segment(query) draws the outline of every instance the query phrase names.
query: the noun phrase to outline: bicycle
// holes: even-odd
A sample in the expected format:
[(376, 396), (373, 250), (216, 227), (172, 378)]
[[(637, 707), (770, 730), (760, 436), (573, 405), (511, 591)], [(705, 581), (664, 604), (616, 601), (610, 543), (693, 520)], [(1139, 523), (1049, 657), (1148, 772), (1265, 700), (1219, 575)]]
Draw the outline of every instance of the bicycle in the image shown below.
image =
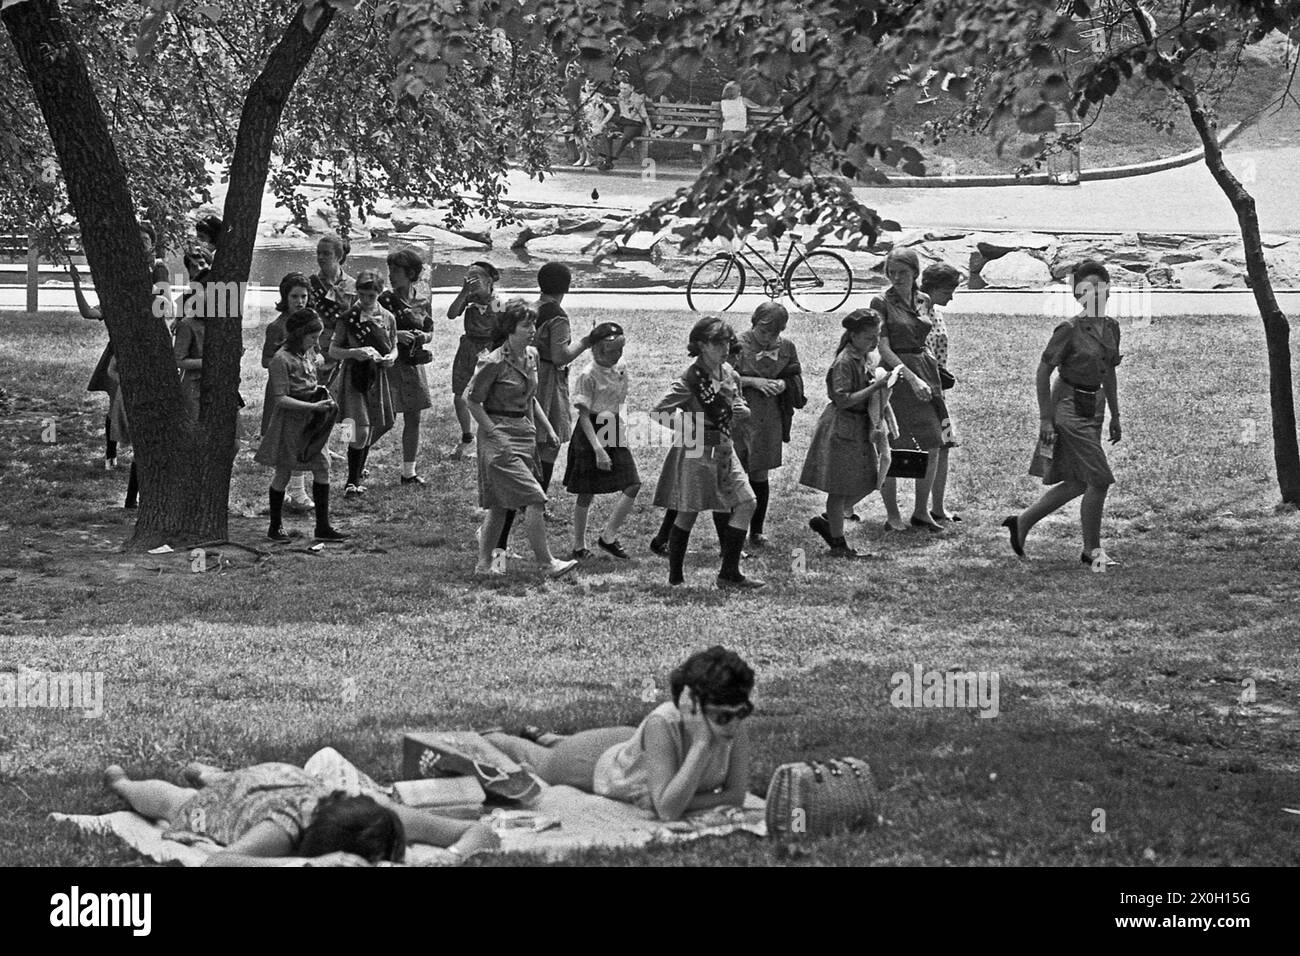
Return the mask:
[[(794, 255), (803, 244), (795, 237), (787, 249), (784, 260), (779, 268), (746, 240), (742, 250), (717, 254), (697, 267), (687, 282), (687, 301), (692, 311), (725, 312), (736, 302), (746, 287), (746, 265), (762, 279), (764, 292), (772, 301), (786, 294), (800, 311), (823, 313), (833, 312), (845, 303), (852, 291), (853, 275), (848, 263), (838, 254), (822, 248)], [(757, 265), (749, 256), (755, 256), (762, 266)], [(772, 274), (765, 275), (763, 266)]]

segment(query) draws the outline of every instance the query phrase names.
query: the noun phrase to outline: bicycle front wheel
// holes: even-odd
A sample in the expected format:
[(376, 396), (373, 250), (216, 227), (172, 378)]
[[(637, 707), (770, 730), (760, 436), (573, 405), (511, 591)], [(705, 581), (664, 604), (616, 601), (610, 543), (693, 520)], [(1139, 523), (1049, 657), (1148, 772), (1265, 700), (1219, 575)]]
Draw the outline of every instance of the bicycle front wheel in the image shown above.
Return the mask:
[(689, 307), (696, 312), (724, 312), (734, 304), (745, 288), (745, 271), (739, 259), (732, 254), (720, 253), (698, 266), (687, 282), (687, 298)]
[(852, 290), (852, 272), (846, 261), (836, 253), (825, 250), (816, 250), (802, 256), (791, 265), (785, 277), (786, 293), (800, 311), (818, 313), (832, 312), (840, 308), (848, 299)]

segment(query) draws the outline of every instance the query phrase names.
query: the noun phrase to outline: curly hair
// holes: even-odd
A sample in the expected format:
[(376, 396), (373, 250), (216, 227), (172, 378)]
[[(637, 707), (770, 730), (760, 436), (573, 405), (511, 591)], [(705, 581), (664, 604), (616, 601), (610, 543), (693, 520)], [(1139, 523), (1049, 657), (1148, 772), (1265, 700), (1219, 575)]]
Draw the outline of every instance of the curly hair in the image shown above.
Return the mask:
[(280, 312), (288, 312), (288, 294), (295, 288), (304, 288), (310, 292), (311, 288), (309, 279), (303, 272), (291, 272), (281, 279), (279, 285), (279, 299), (274, 308)]
[(409, 247), (405, 247), (389, 253), (386, 259), (386, 263), (389, 267), (403, 270), (412, 282), (419, 278), (423, 270), (423, 261), (417, 252)]
[(747, 702), (755, 681), (754, 671), (739, 655), (718, 644), (690, 656), (670, 674), (670, 686), (673, 702), (677, 704), (684, 689), (693, 689), (701, 703), (728, 706)]
[(505, 342), (508, 337), (513, 334), (520, 323), (530, 319), (535, 322), (537, 313), (522, 297), (513, 297), (505, 302), (503, 308), (497, 315), (497, 346)]
[(302, 832), (295, 851), (299, 856), (313, 857), (341, 851), (360, 856), (373, 863), (383, 861), (400, 862), (404, 857), (406, 842), (403, 824), (395, 812), (366, 795), (350, 796), (344, 791), (335, 791), (319, 801), (310, 824)]

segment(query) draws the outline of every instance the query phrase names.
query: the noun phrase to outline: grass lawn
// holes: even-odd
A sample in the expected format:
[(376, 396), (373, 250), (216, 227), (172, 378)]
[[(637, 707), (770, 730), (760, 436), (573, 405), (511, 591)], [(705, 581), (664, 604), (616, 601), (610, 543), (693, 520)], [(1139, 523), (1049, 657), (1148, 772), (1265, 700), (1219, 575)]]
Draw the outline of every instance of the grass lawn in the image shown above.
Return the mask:
[[(833, 564), (805, 524), (823, 502), (796, 483), (839, 328), (828, 317), (796, 316), (790, 329), (807, 369), (811, 406), (797, 417), (786, 466), (774, 475), (769, 534), (779, 546), (746, 564), (770, 586), (755, 596), (716, 592), (716, 541), (707, 520), (693, 536), (686, 591), (667, 588), (665, 564), (644, 546), (660, 515), (648, 505), (663, 451), (638, 448), (644, 497), (623, 537), (636, 559), (626, 566), (602, 555), (574, 581), (552, 584), (522, 566), (488, 586), (473, 579), (474, 465), (441, 458), (455, 430), (447, 392), (454, 323), (440, 323), (431, 372), (439, 404), (429, 417), (420, 490), (398, 486), (399, 434), (391, 432), (374, 453), (365, 503), (338, 502), (337, 523), (356, 537), (322, 553), (264, 542), (267, 472), (242, 453), (232, 491), (232, 537), (273, 556), (223, 546), (198, 575), (184, 556), (121, 555), (131, 516), (120, 508), (126, 473), (102, 470), (103, 396), (83, 391), (104, 339), (103, 327), (66, 314), (0, 317), (0, 379), (7, 391), (0, 445), (0, 668), (105, 672), (105, 716), (96, 720), (57, 710), (0, 709), (0, 864), (120, 865), (138, 862), (115, 844), (55, 829), (45, 814), (117, 810), (98, 780), (103, 765), (120, 761), (132, 774), (172, 777), (190, 759), (233, 767), (269, 759), (300, 761), (327, 743), (382, 781), (394, 779), (403, 730), (532, 723), (564, 730), (641, 718), (647, 678), (663, 692), (667, 671), (690, 651), (718, 641), (739, 650), (757, 669), (753, 790), (762, 794), (773, 767), (788, 760), (858, 754), (871, 761), (884, 796), (885, 825), (873, 831), (791, 847), (745, 839), (580, 857), (601, 864), (1294, 864), (1300, 861), (1299, 792), (1297, 513), (1275, 514), (1263, 345), (1258, 320), (1187, 316), (1126, 333), (1121, 379), (1126, 439), (1110, 453), (1116, 477), (1103, 530), (1108, 551), (1123, 563), (1102, 576), (1080, 566), (1076, 507), (1037, 528), (1024, 564), (1011, 555), (998, 521), (1039, 493), (1026, 471), (1036, 426), (1031, 374), (1054, 321), (1044, 316), (951, 319), (958, 387), (950, 397), (966, 444), (954, 455), (950, 502), (966, 519), (951, 536), (884, 535), (878, 498), (850, 537), (881, 560)], [(647, 407), (684, 364), (689, 312), (618, 314), (628, 331), (633, 407)], [(891, 674), (914, 666), (998, 672), (1001, 714), (890, 707)], [(255, 429), (265, 376), (255, 365), (261, 330), (246, 330), (245, 421)], [(552, 546), (566, 544), (573, 497), (556, 487)], [(1258, 419), (1257, 444), (1237, 445), (1243, 418)], [(808, 574), (791, 571), (792, 547), (808, 549)], [(42, 421), (56, 420), (57, 442), (41, 443)], [(1240, 703), (1245, 679), (1254, 681), (1255, 703)], [(604, 317), (575, 310), (576, 329)], [(592, 509), (597, 529), (611, 503)]]

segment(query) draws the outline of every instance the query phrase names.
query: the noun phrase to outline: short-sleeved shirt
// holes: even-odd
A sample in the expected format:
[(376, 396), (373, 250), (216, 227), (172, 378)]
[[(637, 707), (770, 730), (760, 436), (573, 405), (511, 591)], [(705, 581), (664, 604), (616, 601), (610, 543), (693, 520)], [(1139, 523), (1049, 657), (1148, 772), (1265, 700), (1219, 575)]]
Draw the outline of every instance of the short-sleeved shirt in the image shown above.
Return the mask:
[(1089, 322), (1087, 326), (1077, 317), (1057, 326), (1042, 356), (1043, 363), (1057, 368), (1061, 376), (1068, 384), (1083, 388), (1094, 389), (1100, 386), (1107, 373), (1121, 363), (1120, 342), (1121, 332), (1119, 323), (1108, 317), (1100, 322)]
[[(642, 809), (654, 810), (649, 787), (649, 759), (645, 746), (646, 729), (653, 721), (668, 728), (677, 767), (685, 761), (688, 746), (681, 712), (675, 704), (669, 701), (660, 705), (645, 718), (630, 740), (609, 749), (598, 759), (593, 775), (593, 791), (599, 795), (636, 805)], [(697, 793), (710, 791), (726, 785), (733, 745), (730, 741), (713, 751), (697, 786)]]
[(926, 341), (932, 330), (932, 324), (926, 316), (929, 312), (930, 300), (924, 293), (917, 292), (915, 307), (909, 306), (891, 286), (884, 295), (873, 298), (871, 307), (882, 312), (885, 317), (884, 328), (891, 350), (895, 352), (913, 352), (926, 349)]
[(573, 404), (589, 413), (598, 414), (617, 413), (625, 402), (629, 391), (629, 376), (622, 363), (608, 368), (593, 361), (576, 377), (573, 388)]
[(720, 109), (722, 120), (722, 130), (744, 132), (748, 127), (748, 112), (747, 105), (743, 97), (738, 97), (733, 99), (724, 99), (720, 101)]
[(319, 339), (319, 348), (326, 358), (327, 363), (333, 363), (328, 354), (336, 323), (352, 306), (356, 300), (355, 279), (340, 270), (337, 279), (331, 284), (317, 273), (309, 277), (310, 296), (309, 306), (318, 313), (323, 325), (323, 329)]
[(645, 107), (646, 99), (644, 94), (632, 89), (628, 94), (619, 93), (617, 97), (617, 106), (620, 117), (629, 120), (641, 121), (640, 113)]
[(537, 391), (538, 373), (538, 357), (535, 349), (527, 346), (523, 358), (508, 353), (508, 346), (503, 346), (480, 357), (479, 362), (469, 386), (467, 397), (482, 404), (489, 413), (521, 416), (529, 414)]
[(171, 821), (172, 827), (207, 836), (225, 847), (234, 843), (257, 825), (269, 821), (281, 828), (295, 844), (310, 823), (319, 801), (330, 793), (321, 781), (295, 766), (281, 763), (264, 763), (219, 777), (174, 811)]
[(271, 361), (275, 354), (282, 347), (286, 335), (287, 319), (287, 314), (282, 312), (266, 327), (261, 359), (262, 368), (269, 368)]
[(932, 353), (940, 365), (946, 368), (949, 352), (949, 339), (941, 308), (931, 304), (926, 317), (932, 322), (932, 328), (926, 339), (925, 347)]
[[(349, 322), (341, 318), (336, 325), (330, 341), (330, 345), (342, 348), (363, 348), (368, 344), (363, 342), (354, 330)], [(384, 330), (390, 343), (396, 343), (396, 321), (392, 313), (378, 305), (375, 311), (370, 313), (362, 313), (370, 322)]]
[(471, 300), (466, 303), (463, 314), (464, 334), (472, 339), (487, 340), (495, 340), (498, 333), (498, 313), (503, 309), (503, 301), (494, 294), (489, 302), (483, 303)]
[(317, 370), (314, 350), (310, 350), (301, 356), (286, 348), (280, 348), (273, 357), (268, 369), (268, 378), (267, 395), (268, 403), (283, 396), (300, 396), (314, 389), (317, 384)]

